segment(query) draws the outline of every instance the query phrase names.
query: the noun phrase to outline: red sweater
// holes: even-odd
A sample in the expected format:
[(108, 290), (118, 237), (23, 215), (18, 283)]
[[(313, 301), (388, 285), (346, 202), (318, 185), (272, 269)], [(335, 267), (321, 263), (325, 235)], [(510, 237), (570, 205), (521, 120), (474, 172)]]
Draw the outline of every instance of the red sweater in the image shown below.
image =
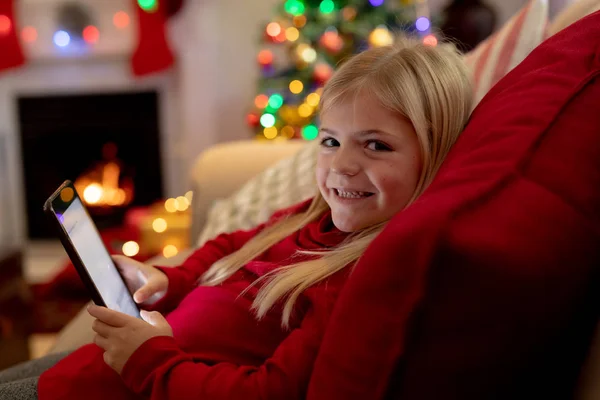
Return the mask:
[[(305, 397), (314, 361), (336, 297), (348, 274), (345, 270), (306, 290), (298, 301), (288, 331), (281, 328), (281, 307), (276, 307), (262, 320), (258, 322), (250, 308), (258, 289), (254, 287), (238, 299), (239, 293), (258, 277), (275, 268), (289, 263), (291, 258), (299, 249), (312, 250), (333, 247), (347, 236), (333, 226), (330, 213), (325, 213), (321, 218), (288, 237), (242, 268), (224, 283), (216, 287), (197, 286), (193, 283), (217, 260), (238, 249), (264, 227), (222, 235), (200, 248), (178, 268), (161, 268), (169, 277), (169, 286), (167, 295), (151, 308), (162, 311), (173, 330), (174, 337), (155, 337), (142, 344), (130, 357), (120, 376), (104, 362), (102, 349), (93, 344), (83, 346), (41, 375), (38, 386), (39, 400), (68, 399), (108, 399), (112, 400), (144, 398), (159, 399), (299, 399)], [(285, 214), (306, 209), (308, 201), (285, 212), (277, 213), (267, 224), (271, 223)], [(307, 259), (307, 256), (295, 256), (294, 261)]]

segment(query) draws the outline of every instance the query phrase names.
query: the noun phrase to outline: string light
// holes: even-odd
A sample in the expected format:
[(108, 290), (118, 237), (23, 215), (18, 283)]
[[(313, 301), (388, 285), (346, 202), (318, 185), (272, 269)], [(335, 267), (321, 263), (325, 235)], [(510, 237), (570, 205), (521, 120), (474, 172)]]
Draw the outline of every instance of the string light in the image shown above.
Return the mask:
[(342, 50), (344, 44), (343, 40), (338, 33), (337, 30), (330, 30), (332, 31), (327, 31), (321, 36), (320, 40), (320, 44), (330, 51), (336, 53)]
[(168, 227), (167, 222), (165, 219), (161, 218), (156, 218), (152, 223), (152, 227), (155, 232), (160, 233), (164, 232), (167, 228)]
[(285, 11), (290, 14), (296, 16), (298, 16), (304, 13), (305, 9), (304, 5), (301, 1), (297, 0), (287, 0), (284, 6)]
[(302, 130), (302, 137), (306, 140), (315, 140), (318, 135), (318, 128), (314, 125), (306, 125)]
[(98, 42), (100, 34), (98, 29), (94, 26), (90, 25), (90, 26), (85, 27), (83, 31), (83, 38), (87, 43), (94, 44)]
[(333, 1), (331, 0), (323, 0), (320, 4), (319, 8), (320, 8), (321, 13), (325, 14), (329, 14), (333, 12), (335, 9), (335, 5)]
[(170, 198), (166, 200), (164, 206), (166, 211), (170, 213), (173, 213), (177, 211), (176, 202), (177, 201), (173, 198)]
[(129, 241), (125, 243), (124, 243), (122, 247), (122, 250), (123, 254), (129, 257), (132, 257), (138, 254), (140, 249), (139, 244), (134, 241)]
[(294, 81), (290, 82), (289, 87), (290, 92), (294, 94), (298, 94), (302, 92), (304, 87), (303, 83), (299, 80), (292, 80)]
[(275, 125), (275, 118), (272, 114), (266, 113), (261, 116), (260, 121), (261, 125), (266, 128), (271, 127)]
[(273, 53), (269, 50), (261, 50), (258, 55), (258, 60), (261, 65), (265, 66), (271, 64), (273, 61)]
[(430, 34), (431, 35), (427, 35), (423, 40), (423, 42), (425, 45), (434, 47), (437, 46), (438, 42), (437, 38), (434, 35)]
[(276, 127), (272, 126), (274, 127), (268, 127), (263, 130), (263, 135), (268, 139), (273, 139), (276, 137), (277, 137), (278, 132)]
[(127, 27), (130, 23), (130, 18), (128, 14), (124, 11), (119, 11), (114, 14), (113, 19), (113, 24), (119, 29), (123, 29)]
[(305, 26), (307, 21), (307, 20), (306, 16), (302, 15), (298, 15), (293, 18), (293, 23), (296, 28), (301, 28)]
[(66, 31), (60, 30), (54, 33), (53, 40), (55, 44), (56, 45), (60, 47), (64, 47), (68, 46), (71, 40), (70, 36)]
[(256, 114), (252, 113), (251, 113), (247, 115), (246, 120), (247, 118), (247, 123), (251, 126), (257, 126), (259, 122), (259, 118)]
[(178, 250), (176, 246), (172, 245), (166, 245), (163, 249), (163, 256), (167, 258), (173, 257), (174, 256), (178, 254)]
[(369, 41), (373, 47), (378, 47), (385, 46), (393, 44), (393, 37), (389, 31), (385, 26), (379, 26), (370, 33), (369, 37)]
[(255, 96), (255, 100), (254, 102), (256, 107), (260, 109), (263, 109), (268, 105), (269, 99), (266, 95), (262, 94)]
[(6, 35), (10, 33), (12, 27), (12, 23), (9, 17), (5, 15), (0, 15), (0, 35)]
[(423, 16), (417, 19), (415, 23), (416, 29), (422, 32), (423, 32), (427, 31), (430, 27), (430, 22), (428, 18)]
[(316, 93), (312, 93), (308, 95), (306, 99), (306, 103), (313, 107), (317, 107), (320, 101), (320, 96)]
[(21, 33), (22, 40), (27, 43), (32, 43), (36, 41), (38, 36), (37, 30), (33, 27), (29, 26), (25, 26), (27, 27), (24, 27)]
[(369, 2), (373, 7), (377, 7), (381, 6), (384, 2), (384, 0), (369, 0)]
[(307, 63), (311, 63), (315, 61), (317, 57), (317, 54), (314, 48), (306, 44), (302, 44), (297, 47), (297, 53), (301, 59)]
[(281, 33), (282, 29), (280, 24), (276, 22), (272, 22), (267, 25), (266, 31), (269, 36), (274, 37), (278, 36)]
[(157, 10), (158, 8), (158, 0), (137, 0), (140, 8), (147, 12), (153, 12)]
[(268, 105), (273, 109), (276, 110), (280, 108), (283, 105), (284, 101), (283, 97), (279, 94), (272, 94), (268, 101)]
[(283, 136), (291, 139), (295, 134), (295, 132), (294, 128), (288, 125), (285, 125), (281, 130), (281, 135)]
[(294, 27), (290, 27), (286, 29), (285, 34), (287, 40), (292, 42), (296, 41), (299, 37), (300, 33), (298, 29)]
[(305, 103), (302, 103), (298, 108), (298, 115), (304, 118), (310, 117), (312, 114), (314, 110), (311, 106)]
[(190, 204), (188, 200), (185, 196), (178, 196), (176, 199), (176, 209), (179, 211), (185, 211), (189, 208)]
[(355, 19), (357, 15), (357, 9), (351, 6), (347, 6), (342, 9), (342, 14), (343, 18), (347, 21), (351, 21)]

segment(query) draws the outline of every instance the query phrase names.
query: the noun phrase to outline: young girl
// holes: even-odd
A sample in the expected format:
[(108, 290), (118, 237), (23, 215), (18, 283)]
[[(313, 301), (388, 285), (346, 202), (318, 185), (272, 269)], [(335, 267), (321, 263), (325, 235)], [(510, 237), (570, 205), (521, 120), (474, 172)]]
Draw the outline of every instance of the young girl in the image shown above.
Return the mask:
[(392, 216), (412, 203), (427, 188), (467, 121), (471, 107), (471, 89), (469, 76), (457, 51), (451, 46), (428, 47), (417, 41), (399, 38), (394, 46), (369, 49), (345, 62), (324, 87), (320, 107), (320, 147), (316, 177), (319, 193), (314, 199), (275, 214), (268, 222), (252, 230), (221, 235), (200, 248), (178, 268), (151, 267), (123, 258), (115, 257), (137, 301), (147, 309), (141, 320), (102, 307), (92, 306), (87, 310), (94, 318), (95, 343), (83, 346), (37, 376), (56, 360), (40, 359), (0, 374), (0, 398), (39, 399), (125, 399), (149, 397), (153, 399), (299, 399), (305, 396), (312, 368), (335, 300), (359, 257)]

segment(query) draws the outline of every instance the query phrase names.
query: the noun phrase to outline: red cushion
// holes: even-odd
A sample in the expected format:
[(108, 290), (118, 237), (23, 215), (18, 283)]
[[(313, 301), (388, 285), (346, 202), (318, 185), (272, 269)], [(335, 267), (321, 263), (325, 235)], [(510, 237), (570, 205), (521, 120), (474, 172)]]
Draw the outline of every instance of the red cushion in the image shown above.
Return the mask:
[(365, 253), (341, 295), (317, 359), (309, 390), (309, 399), (464, 399), (570, 398), (598, 316), (598, 280), (595, 274), (600, 261), (600, 82), (600, 15), (597, 11), (544, 42), (492, 89), (473, 113), (472, 118), (433, 184), (414, 205), (397, 215)]

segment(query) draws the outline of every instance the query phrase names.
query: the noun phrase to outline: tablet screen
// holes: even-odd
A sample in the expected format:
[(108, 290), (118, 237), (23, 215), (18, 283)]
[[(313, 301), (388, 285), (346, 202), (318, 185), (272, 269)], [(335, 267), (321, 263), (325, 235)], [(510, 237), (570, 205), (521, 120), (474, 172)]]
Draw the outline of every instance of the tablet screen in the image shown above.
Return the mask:
[(130, 293), (105, 247), (93, 221), (89, 216), (79, 198), (75, 197), (62, 214), (57, 214), (74, 247), (107, 307), (139, 318), (139, 311)]

